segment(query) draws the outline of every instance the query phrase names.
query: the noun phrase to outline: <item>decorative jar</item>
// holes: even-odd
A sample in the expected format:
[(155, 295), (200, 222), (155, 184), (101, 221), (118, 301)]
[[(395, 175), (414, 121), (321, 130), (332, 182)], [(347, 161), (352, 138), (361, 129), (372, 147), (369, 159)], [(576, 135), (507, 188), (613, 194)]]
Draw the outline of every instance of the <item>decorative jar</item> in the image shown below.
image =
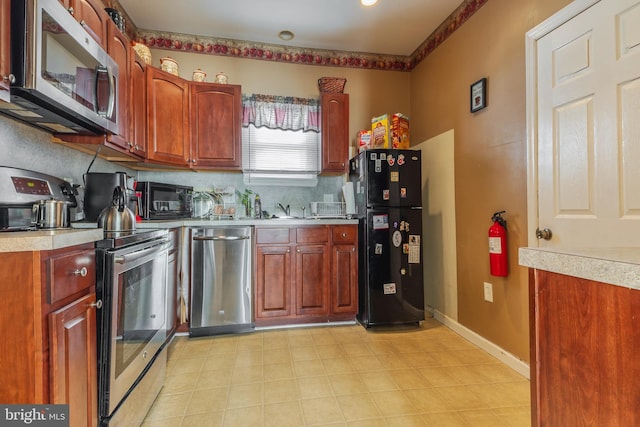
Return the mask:
[(215, 83), (222, 84), (227, 84), (228, 82), (228, 78), (223, 72), (219, 72), (221, 73), (216, 74), (215, 81)]
[(198, 67), (197, 69), (193, 71), (192, 77), (192, 81), (197, 82), (205, 82), (207, 74), (202, 70)]
[(141, 58), (146, 64), (150, 64), (152, 63), (152, 59), (150, 49), (144, 44), (136, 42), (133, 42), (133, 48), (134, 50)]
[(179, 76), (178, 68), (178, 64), (173, 58), (169, 57), (165, 57), (160, 59), (161, 67), (162, 70), (169, 73), (174, 75)]

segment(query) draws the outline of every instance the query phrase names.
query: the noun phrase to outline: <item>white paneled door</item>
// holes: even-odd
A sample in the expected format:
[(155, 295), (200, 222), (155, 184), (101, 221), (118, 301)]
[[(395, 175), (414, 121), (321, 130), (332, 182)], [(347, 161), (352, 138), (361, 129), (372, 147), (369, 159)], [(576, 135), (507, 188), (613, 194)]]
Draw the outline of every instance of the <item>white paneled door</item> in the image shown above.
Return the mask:
[[(583, 4), (584, 9), (568, 20), (567, 11), (581, 6), (571, 5), (549, 21), (557, 20), (557, 25), (545, 23), (528, 33), (528, 94), (529, 162), (530, 246), (571, 248), (578, 247), (640, 246), (640, 0), (604, 0), (596, 1), (574, 1)], [(545, 229), (551, 230), (551, 239), (544, 240)], [(542, 231), (536, 240), (535, 229)]]

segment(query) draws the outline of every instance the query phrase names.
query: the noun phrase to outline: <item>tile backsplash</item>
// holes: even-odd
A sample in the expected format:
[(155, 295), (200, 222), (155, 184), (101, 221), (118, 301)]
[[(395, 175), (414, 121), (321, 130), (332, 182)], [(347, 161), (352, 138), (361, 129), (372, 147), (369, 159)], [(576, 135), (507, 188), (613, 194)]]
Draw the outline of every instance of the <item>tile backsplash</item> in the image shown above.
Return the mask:
[[(51, 142), (51, 134), (6, 117), (0, 115), (0, 166), (7, 166), (31, 170), (70, 180), (75, 184), (82, 184), (84, 175), (91, 163), (93, 156)], [(97, 159), (91, 167), (91, 172), (108, 172), (123, 171), (134, 175), (134, 171), (101, 159)]]
[(301, 207), (305, 208), (305, 215), (309, 215), (309, 203), (313, 201), (323, 201), (325, 194), (331, 194), (334, 201), (342, 201), (342, 188), (344, 177), (338, 176), (318, 177), (318, 183), (316, 187), (281, 186), (253, 186), (244, 184), (242, 174), (237, 172), (151, 172), (145, 171), (139, 173), (139, 180), (186, 185), (193, 186), (196, 191), (201, 190), (210, 191), (214, 188), (232, 186), (241, 191), (247, 188), (260, 195), (263, 210), (267, 211), (271, 214), (281, 215), (284, 213), (274, 208), (279, 203), (285, 206), (290, 205), (292, 215), (301, 216), (303, 212)]

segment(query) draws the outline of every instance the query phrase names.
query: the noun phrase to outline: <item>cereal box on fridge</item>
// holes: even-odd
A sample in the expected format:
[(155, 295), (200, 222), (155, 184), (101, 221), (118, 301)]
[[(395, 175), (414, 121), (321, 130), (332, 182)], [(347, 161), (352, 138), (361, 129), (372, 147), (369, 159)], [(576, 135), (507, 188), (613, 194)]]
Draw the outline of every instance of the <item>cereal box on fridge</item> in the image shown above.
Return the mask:
[(389, 141), (389, 117), (387, 113), (378, 117), (372, 118), (372, 127), (371, 148), (375, 149), (378, 148), (390, 148)]
[(371, 148), (371, 142), (372, 132), (369, 130), (362, 130), (358, 132), (357, 137), (357, 141), (359, 149), (359, 152), (361, 152), (370, 148)]
[(391, 121), (391, 130), (392, 148), (397, 149), (408, 149), (410, 145), (409, 130), (409, 118), (401, 113), (393, 114)]

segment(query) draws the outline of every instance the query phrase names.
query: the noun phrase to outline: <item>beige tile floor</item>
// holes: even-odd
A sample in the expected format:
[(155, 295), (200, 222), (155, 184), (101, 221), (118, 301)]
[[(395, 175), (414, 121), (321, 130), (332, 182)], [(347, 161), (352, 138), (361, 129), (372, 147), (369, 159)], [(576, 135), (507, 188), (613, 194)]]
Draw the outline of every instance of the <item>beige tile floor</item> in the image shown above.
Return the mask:
[(249, 334), (191, 339), (180, 335), (171, 343), (165, 385), (145, 420), (143, 427), (177, 426), (238, 427), (269, 426), (279, 427), (316, 426), (421, 426), (507, 427), (530, 426), (529, 381), (435, 320), (429, 319), (419, 329), (372, 331), (356, 325), (265, 330)]

